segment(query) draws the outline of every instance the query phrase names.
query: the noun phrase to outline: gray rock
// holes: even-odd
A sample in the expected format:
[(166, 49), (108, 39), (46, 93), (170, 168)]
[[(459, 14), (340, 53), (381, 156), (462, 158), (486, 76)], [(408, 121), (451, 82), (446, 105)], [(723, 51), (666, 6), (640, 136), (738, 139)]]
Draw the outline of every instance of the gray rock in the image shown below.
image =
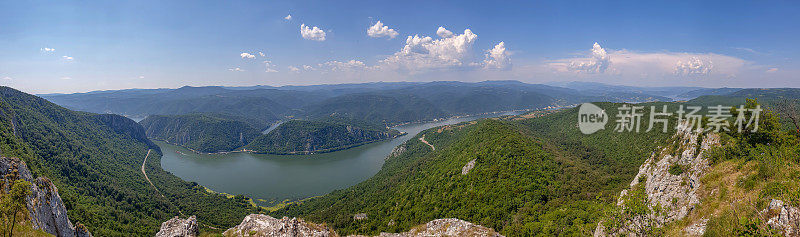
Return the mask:
[[(641, 176), (645, 179), (644, 188), (651, 207), (660, 206), (664, 211), (663, 215), (643, 217), (637, 221), (657, 220), (656, 223), (666, 223), (685, 218), (700, 202), (698, 194), (701, 184), (700, 180), (709, 166), (708, 161), (704, 156), (705, 151), (712, 147), (720, 146), (720, 138), (718, 134), (712, 133), (705, 134), (702, 129), (695, 129), (686, 123), (679, 125), (675, 135), (673, 136), (674, 142), (671, 146), (666, 146), (658, 152), (654, 152), (640, 167), (638, 173), (630, 184), (630, 188), (638, 185)], [(606, 230), (599, 223), (593, 235), (602, 236), (622, 234)], [(682, 166), (682, 172), (676, 176), (668, 171), (674, 165)], [(622, 205), (622, 198), (627, 195), (627, 190), (622, 190), (617, 205)], [(639, 226), (631, 222), (628, 226), (632, 228)], [(706, 230), (699, 227), (695, 230)]]
[(452, 218), (448, 219), (439, 219), (431, 221), (426, 224), (411, 229), (410, 231), (401, 233), (381, 233), (379, 237), (418, 237), (441, 236), (458, 236), (481, 237), (500, 237), (501, 235), (490, 228), (485, 227), (461, 220)]
[(308, 223), (296, 218), (283, 217), (282, 219), (278, 219), (262, 214), (250, 214), (244, 218), (241, 224), (227, 230), (222, 234), (225, 236), (242, 236), (296, 237), (320, 237), (337, 236), (335, 232), (323, 225)]
[(462, 173), (460, 174), (464, 175), (468, 174), (470, 170), (474, 168), (476, 160), (477, 159), (474, 159), (470, 161), (462, 167)]
[(84, 225), (79, 224), (77, 229), (68, 218), (66, 209), (55, 185), (48, 179), (44, 177), (39, 177), (34, 179), (25, 162), (17, 158), (0, 157), (0, 174), (7, 183), (11, 183), (15, 179), (22, 179), (31, 182), (31, 193), (26, 199), (27, 203), (26, 205), (33, 228), (41, 230), (56, 236), (72, 237), (77, 236), (79, 237), (92, 236)]
[(182, 219), (177, 216), (163, 223), (159, 231), (155, 236), (158, 237), (195, 237), (199, 235), (199, 231), (198, 224), (196, 217), (192, 216), (186, 219)]
[(768, 220), (767, 223), (771, 228), (782, 230), (785, 236), (800, 236), (800, 209), (797, 208), (784, 203), (782, 200), (772, 199), (769, 206), (761, 213), (767, 215)]

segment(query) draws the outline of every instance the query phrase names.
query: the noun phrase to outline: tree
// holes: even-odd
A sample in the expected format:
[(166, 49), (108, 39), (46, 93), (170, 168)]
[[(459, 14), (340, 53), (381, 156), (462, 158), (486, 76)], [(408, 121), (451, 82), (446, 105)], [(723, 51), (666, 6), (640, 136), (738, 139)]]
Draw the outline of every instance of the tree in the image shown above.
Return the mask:
[(797, 132), (800, 133), (800, 112), (798, 106), (798, 99), (790, 99), (784, 98), (775, 103), (773, 110), (779, 114), (789, 119), (794, 125)]
[(2, 223), (4, 236), (13, 237), (13, 230), (17, 221), (17, 217), (22, 210), (26, 207), (26, 202), (25, 198), (31, 193), (30, 186), (31, 188), (31, 183), (21, 179), (17, 179), (13, 184), (9, 192), (4, 195), (0, 199), (0, 212), (2, 212), (3, 218)]

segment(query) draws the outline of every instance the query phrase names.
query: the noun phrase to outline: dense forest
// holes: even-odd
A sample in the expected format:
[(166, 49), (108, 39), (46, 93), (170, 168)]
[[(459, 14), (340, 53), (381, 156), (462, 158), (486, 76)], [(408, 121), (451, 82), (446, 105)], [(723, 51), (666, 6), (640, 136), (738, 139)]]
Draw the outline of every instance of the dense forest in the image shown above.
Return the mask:
[[(36, 176), (46, 176), (56, 185), (68, 211), (70, 220), (83, 224), (96, 236), (153, 236), (163, 221), (180, 214), (196, 215), (200, 221), (208, 226), (227, 228), (239, 223), (246, 214), (257, 211), (244, 197), (227, 198), (221, 195), (210, 193), (197, 184), (183, 181), (160, 168), (159, 149), (144, 138), (144, 130), (133, 121), (120, 116), (110, 117), (68, 110), (40, 98), (6, 87), (0, 87), (0, 150), (3, 156), (22, 158)], [(139, 170), (150, 148), (155, 152), (147, 159), (146, 172), (161, 193), (155, 192)]]
[[(196, 151), (208, 153), (223, 152), (234, 150), (248, 144), (261, 134), (257, 128), (247, 123), (246, 119), (225, 117), (213, 114), (191, 114), (187, 115), (152, 115), (139, 122), (145, 129), (147, 137), (158, 140), (160, 140), (185, 147)], [(259, 125), (263, 127), (266, 125)]]
[(254, 139), (251, 143), (244, 147), (244, 149), (258, 153), (283, 154), (305, 154), (315, 152), (326, 152), (344, 149), (368, 143), (395, 137), (402, 134), (396, 130), (377, 125), (346, 119), (327, 119), (325, 120), (310, 121), (300, 120), (292, 120), (285, 122), (270, 132), (262, 135)]
[[(379, 173), (361, 184), (273, 212), (275, 216), (287, 215), (304, 217), (310, 220), (332, 224), (340, 234), (372, 234), (403, 231), (436, 218), (457, 218), (494, 228), (503, 234), (511, 236), (548, 235), (589, 235), (605, 208), (635, 175), (639, 164), (670, 134), (659, 131), (620, 133), (606, 129), (591, 135), (582, 135), (575, 126), (578, 110), (574, 108), (535, 119), (524, 119), (525, 116), (500, 119), (488, 119), (426, 130), (418, 135), (436, 147), (435, 151), (415, 137), (404, 144), (405, 152), (389, 158)], [(620, 104), (602, 103), (608, 114), (615, 114)], [(370, 217), (366, 220), (353, 220), (353, 214), (365, 213)], [(474, 168), (464, 173), (464, 165), (474, 161)], [(642, 123), (646, 126), (648, 119), (643, 117)]]
[(197, 113), (207, 113), (224, 114), (243, 117), (250, 121), (268, 124), (288, 118), (311, 120), (322, 119), (332, 116), (343, 117), (388, 125), (431, 120), (453, 116), (502, 111), (544, 108), (550, 106), (562, 106), (592, 101), (629, 102), (668, 101), (670, 96), (696, 89), (691, 87), (649, 88), (614, 86), (595, 83), (570, 83), (563, 87), (538, 84), (529, 84), (516, 81), (488, 81), (473, 83), (450, 81), (421, 83), (379, 83), (270, 87), (266, 86), (244, 87), (183, 87), (175, 89), (137, 89), (113, 91), (103, 91), (73, 94), (51, 94), (42, 96), (55, 103), (72, 109), (96, 113), (114, 113), (136, 118), (143, 118), (150, 115), (181, 115)]

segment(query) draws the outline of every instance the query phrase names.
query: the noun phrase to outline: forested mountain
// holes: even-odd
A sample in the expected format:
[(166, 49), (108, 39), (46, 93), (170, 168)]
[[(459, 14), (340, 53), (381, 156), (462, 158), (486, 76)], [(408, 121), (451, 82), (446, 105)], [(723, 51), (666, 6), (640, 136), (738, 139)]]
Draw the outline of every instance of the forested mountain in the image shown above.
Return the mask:
[[(670, 134), (660, 132), (619, 132), (603, 130), (591, 135), (583, 135), (576, 127), (577, 107), (535, 119), (524, 116), (501, 119), (488, 119), (426, 130), (402, 145), (398, 152), (390, 156), (379, 173), (358, 185), (298, 204), (294, 204), (271, 214), (275, 216), (287, 215), (303, 217), (310, 221), (330, 223), (340, 234), (376, 234), (380, 232), (400, 232), (422, 223), (441, 217), (456, 218), (493, 228), (506, 235), (515, 236), (548, 235), (590, 235), (605, 208), (635, 175), (639, 164)], [(605, 103), (599, 104), (609, 114), (616, 114), (618, 104)], [(354, 220), (353, 215), (363, 212), (369, 217), (365, 220)], [(644, 116), (642, 123), (647, 124), (648, 118)]]
[[(132, 120), (118, 116), (93, 114), (68, 110), (38, 97), (6, 87), (0, 87), (0, 150), (3, 156), (21, 158), (26, 162), (35, 176), (46, 176), (55, 184), (66, 206), (70, 220), (84, 224), (95, 236), (152, 236), (158, 229), (161, 222), (180, 214), (195, 215), (210, 227), (231, 227), (247, 214), (255, 210), (244, 197), (229, 198), (208, 192), (196, 184), (184, 181), (160, 169), (160, 150), (144, 138), (144, 129)], [(153, 189), (143, 175), (141, 169), (149, 148), (153, 150), (144, 166), (150, 179), (159, 191)]]
[(48, 100), (69, 108), (96, 113), (114, 113), (137, 118), (143, 118), (149, 115), (178, 115), (194, 113), (216, 113), (240, 116), (263, 123), (269, 123), (286, 118), (299, 118), (314, 119), (332, 116), (342, 116), (377, 123), (395, 124), (436, 119), (449, 116), (569, 105), (591, 101), (632, 102), (655, 101), (666, 101), (671, 100), (661, 95), (674, 88), (643, 89), (631, 87), (610, 86), (578, 87), (583, 90), (537, 84), (528, 84), (516, 81), (490, 81), (475, 83), (444, 81), (424, 83), (377, 83), (275, 87), (260, 86), (250, 87), (187, 87), (169, 89), (106, 91), (74, 94), (59, 94), (43, 95)]
[(145, 130), (147, 137), (164, 141), (186, 147), (193, 150), (208, 153), (222, 152), (229, 151), (239, 148), (248, 144), (261, 134), (257, 128), (248, 124), (246, 119), (229, 116), (222, 116), (211, 114), (191, 114), (187, 115), (152, 115), (139, 122)]
[(342, 119), (329, 119), (321, 121), (292, 120), (284, 123), (275, 129), (268, 133), (255, 138), (253, 142), (244, 147), (244, 149), (259, 153), (284, 154), (303, 154), (334, 151), (348, 148), (372, 142), (395, 137), (401, 135), (397, 130), (391, 129), (384, 127), (367, 125), (366, 123), (353, 121)]

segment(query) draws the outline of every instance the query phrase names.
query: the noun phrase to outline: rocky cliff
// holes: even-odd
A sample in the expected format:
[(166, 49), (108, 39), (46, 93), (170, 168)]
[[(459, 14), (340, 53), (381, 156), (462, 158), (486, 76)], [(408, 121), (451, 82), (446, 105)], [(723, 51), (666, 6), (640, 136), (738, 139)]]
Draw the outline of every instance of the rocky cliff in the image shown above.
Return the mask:
[[(720, 138), (718, 134), (712, 133), (706, 133), (701, 129), (696, 129), (685, 123), (678, 125), (676, 134), (669, 140), (672, 142), (661, 148), (659, 152), (655, 152), (640, 166), (638, 174), (630, 184), (631, 189), (638, 185), (643, 185), (647, 200), (647, 207), (652, 209), (656, 208), (660, 211), (655, 211), (648, 215), (638, 216), (626, 222), (620, 230), (606, 230), (603, 224), (599, 224), (593, 235), (598, 236), (603, 236), (623, 234), (630, 231), (638, 232), (645, 226), (653, 224), (659, 227), (666, 223), (684, 218), (700, 203), (698, 193), (701, 184), (700, 180), (709, 166), (704, 154), (709, 148), (719, 146)], [(624, 205), (623, 200), (630, 190), (622, 190), (618, 205)], [(699, 226), (692, 231), (702, 234), (705, 226)]]
[(44, 177), (39, 177), (34, 179), (25, 162), (17, 158), (0, 157), (0, 173), (7, 184), (12, 180), (17, 179), (22, 179), (31, 182), (31, 194), (26, 198), (27, 204), (27, 208), (33, 228), (42, 230), (53, 235), (63, 237), (76, 237), (92, 236), (87, 229), (82, 224), (73, 225), (70, 221), (67, 215), (67, 211), (58, 193), (57, 189), (50, 180)]

